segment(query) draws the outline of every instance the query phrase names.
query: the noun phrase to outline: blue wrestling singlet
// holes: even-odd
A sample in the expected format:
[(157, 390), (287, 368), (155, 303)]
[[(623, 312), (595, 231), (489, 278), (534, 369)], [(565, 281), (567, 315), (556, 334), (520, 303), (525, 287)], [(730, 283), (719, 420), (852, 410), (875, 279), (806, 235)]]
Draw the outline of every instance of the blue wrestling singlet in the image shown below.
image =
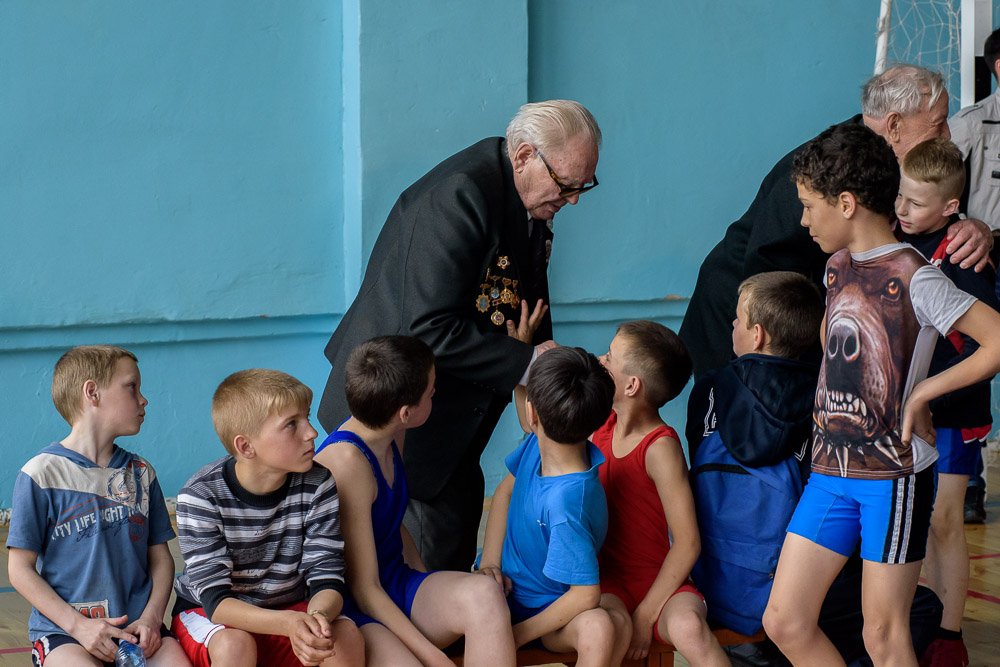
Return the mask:
[[(417, 589), (429, 573), (420, 572), (412, 569), (403, 561), (401, 527), (409, 498), (408, 489), (402, 459), (395, 442), (391, 443), (393, 454), (394, 487), (390, 487), (383, 474), (378, 460), (364, 441), (356, 434), (350, 431), (338, 429), (331, 433), (317, 449), (317, 454), (330, 444), (337, 442), (349, 442), (358, 448), (366, 457), (372, 469), (377, 488), (377, 494), (371, 508), (371, 518), (380, 582), (385, 592), (409, 618)], [(361, 612), (352, 598), (346, 597), (344, 603), (343, 614), (354, 620), (358, 626), (377, 621)]]

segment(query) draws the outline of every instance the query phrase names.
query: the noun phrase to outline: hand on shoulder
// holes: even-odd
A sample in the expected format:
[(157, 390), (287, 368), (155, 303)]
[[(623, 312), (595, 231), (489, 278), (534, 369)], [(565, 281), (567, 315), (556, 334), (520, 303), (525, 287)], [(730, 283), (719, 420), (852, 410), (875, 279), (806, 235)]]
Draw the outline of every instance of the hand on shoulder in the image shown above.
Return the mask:
[(991, 230), (984, 222), (976, 219), (967, 219), (957, 221), (949, 227), (947, 234), (949, 241), (946, 251), (950, 256), (950, 263), (960, 263), (961, 268), (965, 269), (973, 267), (976, 272), (980, 272), (987, 266), (994, 241)]

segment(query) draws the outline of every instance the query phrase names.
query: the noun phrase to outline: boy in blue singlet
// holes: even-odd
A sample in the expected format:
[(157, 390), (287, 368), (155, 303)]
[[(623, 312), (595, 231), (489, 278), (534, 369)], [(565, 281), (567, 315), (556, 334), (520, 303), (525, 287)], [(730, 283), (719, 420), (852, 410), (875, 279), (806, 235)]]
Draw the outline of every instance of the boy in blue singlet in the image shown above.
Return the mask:
[(464, 665), (515, 665), (515, 646), (503, 589), (494, 579), (449, 571), (426, 573), (414, 544), (401, 522), (409, 499), (401, 453), (406, 429), (421, 426), (430, 414), (435, 377), (433, 353), (428, 346), (414, 337), (384, 336), (367, 341), (352, 352), (345, 369), (345, 393), (352, 415), (318, 448), (315, 460), (331, 470), (339, 488), (342, 531), (345, 539), (349, 584), (353, 599), (346, 598), (343, 612), (357, 623), (366, 641), (367, 665), (454, 667), (441, 649), (465, 635)]
[[(884, 139), (862, 125), (832, 127), (807, 144), (795, 157), (792, 173), (803, 208), (802, 224), (822, 249), (833, 254), (826, 266), (827, 307), (821, 331), (824, 353), (813, 409), (812, 474), (789, 524), (763, 622), (768, 635), (794, 665), (844, 665), (843, 660), (816, 623), (829, 586), (860, 541), (863, 563), (862, 598), (865, 646), (875, 665), (917, 665), (909, 631), (909, 613), (925, 551), (934, 493), (936, 449), (928, 404), (937, 397), (993, 376), (1000, 368), (1000, 314), (961, 290), (910, 245), (897, 242), (889, 225), (899, 187), (899, 168), (894, 154)], [(977, 341), (981, 347), (970, 357), (932, 377), (926, 377), (938, 333), (946, 335), (954, 329)]]

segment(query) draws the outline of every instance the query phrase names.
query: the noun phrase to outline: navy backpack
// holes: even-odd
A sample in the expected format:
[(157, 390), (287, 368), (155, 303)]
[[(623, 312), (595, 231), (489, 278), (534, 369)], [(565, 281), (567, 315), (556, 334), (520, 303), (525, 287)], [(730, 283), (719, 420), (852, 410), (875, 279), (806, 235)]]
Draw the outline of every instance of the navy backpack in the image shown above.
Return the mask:
[(769, 596), (787, 526), (803, 490), (799, 461), (794, 455), (774, 465), (755, 468), (741, 465), (729, 452), (722, 441), (719, 432), (715, 431), (700, 443), (691, 466), (690, 481), (694, 497), (701, 540), (701, 554), (692, 571), (692, 579), (707, 601), (709, 621), (745, 635), (753, 635), (762, 628), (762, 618)]

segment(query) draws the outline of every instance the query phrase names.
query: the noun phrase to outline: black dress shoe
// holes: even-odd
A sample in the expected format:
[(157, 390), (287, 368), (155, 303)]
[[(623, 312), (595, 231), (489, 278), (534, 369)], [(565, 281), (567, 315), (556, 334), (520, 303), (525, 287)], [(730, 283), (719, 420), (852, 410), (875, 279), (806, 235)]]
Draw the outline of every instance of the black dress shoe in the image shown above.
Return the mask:
[(984, 524), (986, 519), (985, 502), (985, 490), (976, 486), (971, 486), (967, 488), (964, 506), (964, 524)]
[(756, 643), (739, 645), (723, 648), (734, 667), (791, 667), (791, 663), (787, 660), (769, 639)]

